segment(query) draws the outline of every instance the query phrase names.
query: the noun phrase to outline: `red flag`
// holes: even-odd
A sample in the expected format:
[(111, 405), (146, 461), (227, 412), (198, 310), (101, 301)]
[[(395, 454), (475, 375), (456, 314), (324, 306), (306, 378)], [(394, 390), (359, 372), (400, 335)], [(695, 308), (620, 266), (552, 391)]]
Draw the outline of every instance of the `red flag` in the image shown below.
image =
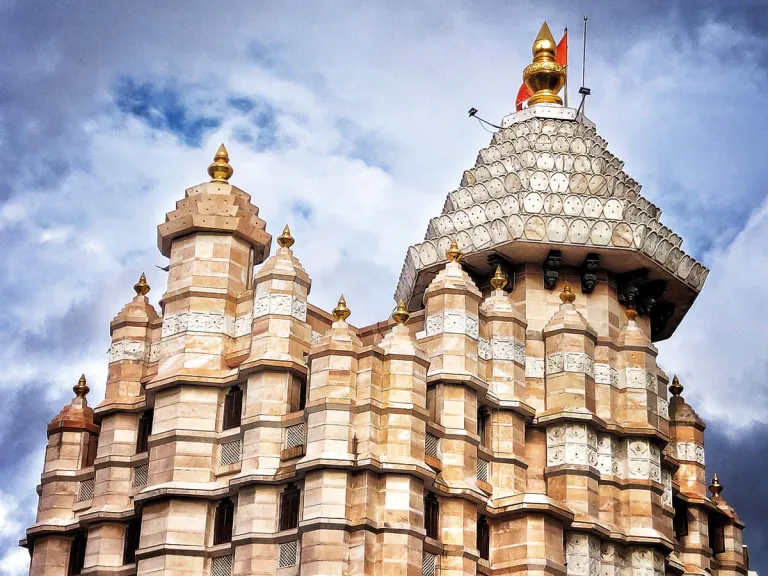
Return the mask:
[(561, 40), (557, 45), (556, 52), (555, 61), (562, 66), (566, 67), (568, 63), (567, 53), (568, 49), (567, 32), (567, 28), (565, 28), (564, 34)]
[[(557, 45), (556, 50), (555, 61), (563, 67), (567, 67), (567, 29), (566, 27), (563, 37)], [(522, 110), (523, 104), (526, 101), (532, 96), (532, 93), (525, 83), (522, 83), (518, 92), (516, 100), (516, 110), (518, 111)]]
[(517, 95), (516, 102), (516, 110), (518, 111), (522, 110), (522, 106), (524, 102), (528, 100), (532, 95), (532, 93), (525, 83), (523, 83), (520, 88)]

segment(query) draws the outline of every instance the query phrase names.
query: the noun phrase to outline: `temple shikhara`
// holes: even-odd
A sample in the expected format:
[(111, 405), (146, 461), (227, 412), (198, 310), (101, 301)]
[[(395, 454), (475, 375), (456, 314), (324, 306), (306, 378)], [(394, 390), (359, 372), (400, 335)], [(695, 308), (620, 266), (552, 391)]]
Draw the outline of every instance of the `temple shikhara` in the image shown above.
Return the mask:
[(534, 59), (522, 74), (531, 94), (527, 107), (509, 115), (446, 200), (442, 213), (430, 221), (423, 241), (407, 249), (391, 318), (363, 328), (354, 325), (355, 294), (347, 293), (330, 313), (308, 303), (312, 284), (287, 225), (275, 241), (249, 195), (229, 182), (234, 170), (223, 145), (208, 168), (210, 181), (190, 187), (158, 228), (158, 250), (170, 260), (167, 286), (157, 308), (150, 303), (144, 275), (135, 286), (136, 296), (113, 318), (105, 399), (91, 407), (85, 377), (75, 385), (75, 398), (50, 423), (36, 521), (26, 532), (32, 575), (240, 575), (512, 575), (592, 576), (735, 575), (749, 571), (740, 518), (727, 503), (721, 481), (705, 467), (704, 423), (684, 397), (683, 385), (658, 367), (655, 343), (672, 335), (704, 285), (708, 270), (682, 249), (682, 239), (660, 222), (661, 210), (646, 200), (582, 110), (563, 107), (560, 95), (566, 71), (555, 59), (555, 43), (545, 23), (533, 47)]

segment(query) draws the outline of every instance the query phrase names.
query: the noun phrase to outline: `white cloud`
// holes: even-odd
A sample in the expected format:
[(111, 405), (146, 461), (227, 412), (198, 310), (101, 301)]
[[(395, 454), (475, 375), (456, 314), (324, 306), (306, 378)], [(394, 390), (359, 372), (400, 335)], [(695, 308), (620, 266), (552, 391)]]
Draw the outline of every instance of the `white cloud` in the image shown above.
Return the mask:
[(29, 551), (22, 548), (10, 548), (0, 559), (0, 573), (9, 576), (22, 576), (28, 574), (30, 563)]

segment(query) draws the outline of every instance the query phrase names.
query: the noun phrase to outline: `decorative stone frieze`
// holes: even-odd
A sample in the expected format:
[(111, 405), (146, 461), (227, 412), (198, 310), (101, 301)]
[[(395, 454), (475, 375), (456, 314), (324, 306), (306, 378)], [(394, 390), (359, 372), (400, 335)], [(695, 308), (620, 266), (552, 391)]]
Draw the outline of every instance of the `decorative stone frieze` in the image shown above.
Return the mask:
[(162, 337), (167, 338), (186, 331), (193, 332), (202, 332), (226, 334), (230, 334), (234, 333), (234, 329), (227, 330), (228, 317), (224, 313), (190, 311), (166, 316), (163, 319), (162, 332)]
[(116, 362), (125, 360), (140, 361), (144, 362), (149, 360), (150, 354), (150, 346), (144, 341), (138, 341), (122, 340), (113, 343), (110, 348), (109, 357), (109, 363)]
[(426, 336), (432, 336), (444, 333), (457, 334), (465, 334), (474, 339), (479, 339), (478, 325), (479, 327), (478, 319), (464, 311), (447, 310), (441, 313), (429, 316), (426, 322)]
[(573, 532), (567, 532), (565, 545), (567, 569), (567, 574), (575, 576), (600, 576), (601, 572), (601, 550), (599, 538), (585, 533)]
[(627, 478), (634, 479), (653, 480), (657, 482), (661, 482), (661, 473), (660, 452), (657, 446), (652, 442), (646, 439), (627, 439)]
[(596, 384), (608, 384), (615, 388), (619, 388), (620, 385), (619, 374), (618, 370), (608, 364), (602, 363), (594, 363), (594, 376)]
[(275, 293), (263, 295), (257, 295), (254, 301), (254, 319), (271, 314), (291, 316), (301, 321), (306, 321), (306, 301), (296, 295)]
[(678, 441), (670, 444), (671, 449), (670, 452), (672, 456), (681, 461), (686, 461), (695, 462), (702, 465), (705, 465), (705, 455), (704, 448), (697, 443), (691, 442)]
[(598, 442), (596, 433), (586, 424), (567, 423), (554, 425), (547, 428), (547, 466), (553, 466), (569, 464), (587, 465), (596, 468), (598, 467)]
[(543, 358), (539, 358), (527, 356), (525, 360), (525, 376), (529, 378), (544, 378), (545, 374), (545, 363)]

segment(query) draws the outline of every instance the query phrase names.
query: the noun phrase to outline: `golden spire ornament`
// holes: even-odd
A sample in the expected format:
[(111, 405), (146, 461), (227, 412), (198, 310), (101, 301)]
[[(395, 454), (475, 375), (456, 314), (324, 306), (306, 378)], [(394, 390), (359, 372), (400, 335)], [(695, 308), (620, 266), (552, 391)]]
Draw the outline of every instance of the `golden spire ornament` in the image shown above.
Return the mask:
[(337, 306), (333, 309), (332, 313), (335, 319), (340, 322), (345, 322), (347, 318), (351, 315), (351, 312), (347, 306), (346, 301), (342, 294), (340, 298), (339, 298)]
[(575, 300), (575, 295), (572, 291), (569, 283), (566, 282), (562, 292), (559, 296), (561, 300), (564, 304), (572, 304)]
[(90, 389), (87, 384), (86, 379), (83, 373), (79, 379), (77, 384), (73, 387), (73, 391), (77, 398), (83, 398), (89, 393)]
[(288, 225), (286, 224), (283, 230), (281, 235), (277, 238), (277, 242), (280, 247), (286, 248), (290, 248), (294, 244), (295, 240), (292, 236)]
[(459, 247), (457, 242), (454, 238), (451, 243), (448, 249), (445, 253), (447, 259), (451, 262), (459, 262), (464, 256), (464, 254)]
[(403, 300), (400, 300), (394, 312), (392, 313), (391, 318), (395, 321), (397, 325), (404, 325), (409, 319), (410, 315), (407, 309)]
[(528, 107), (541, 103), (549, 103), (562, 105), (562, 100), (558, 94), (565, 82), (566, 74), (564, 67), (555, 61), (557, 45), (545, 20), (533, 44), (532, 51), (534, 61), (523, 70), (523, 81), (533, 95), (528, 100)]
[(675, 375), (672, 382), (669, 387), (669, 392), (675, 397), (679, 397), (682, 393), (684, 388), (680, 383), (677, 376)]
[(498, 265), (494, 275), (490, 282), (494, 290), (503, 290), (506, 286), (508, 282), (506, 277), (503, 272), (500, 265)]
[(138, 296), (146, 296), (150, 291), (150, 287), (146, 281), (146, 277), (144, 273), (142, 273), (137, 283), (132, 287)]
[(717, 473), (715, 473), (709, 486), (707, 487), (712, 495), (712, 500), (718, 500), (723, 489), (723, 487), (719, 480)]
[(211, 182), (219, 182), (226, 183), (233, 174), (234, 171), (232, 167), (229, 163), (229, 156), (226, 148), (223, 143), (222, 143), (216, 152), (213, 163), (209, 165), (207, 171), (212, 179)]
[(626, 317), (629, 321), (633, 321), (637, 318), (638, 314), (637, 310), (632, 306), (634, 305), (631, 305), (625, 309), (625, 313)]

